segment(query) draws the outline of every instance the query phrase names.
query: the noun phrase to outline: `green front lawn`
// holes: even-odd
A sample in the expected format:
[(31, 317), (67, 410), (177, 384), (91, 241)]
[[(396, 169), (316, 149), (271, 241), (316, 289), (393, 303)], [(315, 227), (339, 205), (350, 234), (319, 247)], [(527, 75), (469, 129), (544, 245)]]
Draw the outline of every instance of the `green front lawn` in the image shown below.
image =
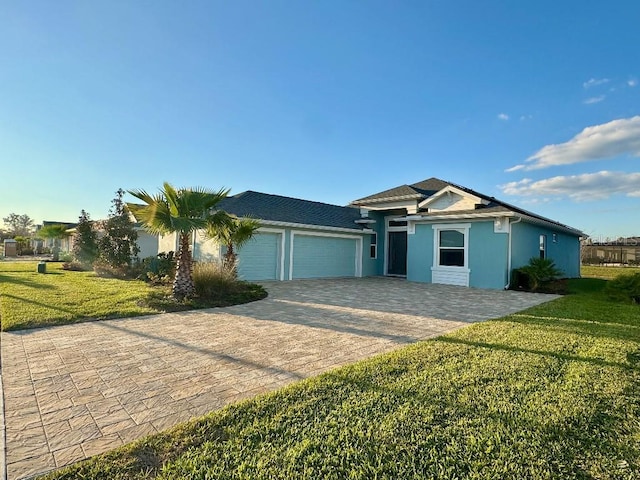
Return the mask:
[(237, 289), (225, 292), (217, 298), (211, 298), (206, 301), (194, 300), (178, 303), (169, 298), (170, 291), (169, 287), (153, 287), (140, 280), (126, 280), (98, 277), (92, 272), (64, 271), (61, 263), (47, 263), (46, 274), (37, 274), (37, 262), (14, 262), (2, 261), (0, 265), (0, 323), (3, 331), (72, 323), (89, 319), (101, 319), (127, 317), (169, 311), (230, 305), (264, 298), (267, 293), (258, 285), (239, 283)]
[(126, 479), (150, 478), (177, 479), (275, 478), (386, 479), (555, 479), (625, 479), (640, 478), (640, 306), (610, 303), (602, 293), (605, 280), (585, 279), (568, 282), (573, 294), (511, 316), (475, 325), (292, 385), (279, 391), (224, 408), (199, 419), (50, 475), (45, 478)]

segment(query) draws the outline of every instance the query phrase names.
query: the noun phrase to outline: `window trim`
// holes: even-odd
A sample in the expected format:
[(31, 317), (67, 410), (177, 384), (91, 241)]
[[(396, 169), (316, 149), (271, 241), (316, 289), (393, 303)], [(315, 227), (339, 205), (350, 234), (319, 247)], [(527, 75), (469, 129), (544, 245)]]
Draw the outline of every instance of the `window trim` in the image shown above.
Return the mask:
[(377, 232), (375, 232), (371, 234), (370, 241), (370, 250), (369, 254), (371, 259), (377, 259), (377, 251), (378, 253), (377, 244)]
[(539, 259), (543, 259), (547, 258), (547, 235), (545, 234), (540, 234), (539, 237)]
[[(433, 264), (431, 270), (463, 272), (466, 273), (470, 273), (469, 264), (469, 233), (471, 225), (469, 222), (465, 224), (442, 224), (432, 225), (433, 231), (433, 243), (434, 247), (433, 254)], [(464, 235), (464, 246), (462, 247), (464, 250), (464, 266), (452, 266), (440, 265), (440, 232), (449, 230), (458, 231)]]

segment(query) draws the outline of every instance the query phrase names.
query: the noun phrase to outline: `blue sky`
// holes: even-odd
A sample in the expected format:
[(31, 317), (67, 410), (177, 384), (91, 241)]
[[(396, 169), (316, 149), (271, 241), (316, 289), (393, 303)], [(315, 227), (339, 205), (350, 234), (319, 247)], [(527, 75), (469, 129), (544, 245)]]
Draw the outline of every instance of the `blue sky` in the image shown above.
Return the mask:
[(0, 14), (0, 217), (23, 212), (37, 220), (75, 221), (83, 208), (94, 218), (105, 217), (117, 188), (156, 190), (165, 180), (177, 186), (228, 187), (234, 194), (248, 189), (339, 204), (405, 183), (413, 183), (433, 176), (461, 184), (578, 228), (595, 237), (640, 235), (640, 1), (561, 1), (242, 1), (62, 1), (2, 2)]

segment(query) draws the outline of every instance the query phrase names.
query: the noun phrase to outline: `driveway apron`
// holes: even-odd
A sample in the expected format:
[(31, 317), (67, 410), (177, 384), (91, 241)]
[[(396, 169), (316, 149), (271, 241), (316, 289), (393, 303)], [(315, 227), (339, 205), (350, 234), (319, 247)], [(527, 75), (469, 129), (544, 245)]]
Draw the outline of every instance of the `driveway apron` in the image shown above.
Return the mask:
[(555, 296), (416, 283), (388, 278), (309, 280), (265, 283), (270, 296), (262, 301), (232, 307), (95, 322), (1, 334), (1, 351), (7, 478), (17, 479), (52, 470), (106, 451), (232, 403), (338, 367), (424, 339), (434, 337), (471, 323), (501, 316), (551, 300)]

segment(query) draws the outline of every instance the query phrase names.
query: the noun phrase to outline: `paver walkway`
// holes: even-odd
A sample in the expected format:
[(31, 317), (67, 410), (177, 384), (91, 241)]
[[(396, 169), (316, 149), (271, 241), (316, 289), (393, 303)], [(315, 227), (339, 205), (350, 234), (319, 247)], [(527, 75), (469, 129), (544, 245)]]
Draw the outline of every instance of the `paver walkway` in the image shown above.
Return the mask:
[(318, 280), (267, 283), (268, 299), (235, 307), (86, 323), (42, 329), (3, 333), (1, 348), (6, 420), (6, 464), (9, 479), (22, 478), (57, 468), (113, 448), (236, 401), (422, 339), (439, 335), (471, 322), (497, 317), (550, 300), (554, 296), (413, 283), (389, 278)]

